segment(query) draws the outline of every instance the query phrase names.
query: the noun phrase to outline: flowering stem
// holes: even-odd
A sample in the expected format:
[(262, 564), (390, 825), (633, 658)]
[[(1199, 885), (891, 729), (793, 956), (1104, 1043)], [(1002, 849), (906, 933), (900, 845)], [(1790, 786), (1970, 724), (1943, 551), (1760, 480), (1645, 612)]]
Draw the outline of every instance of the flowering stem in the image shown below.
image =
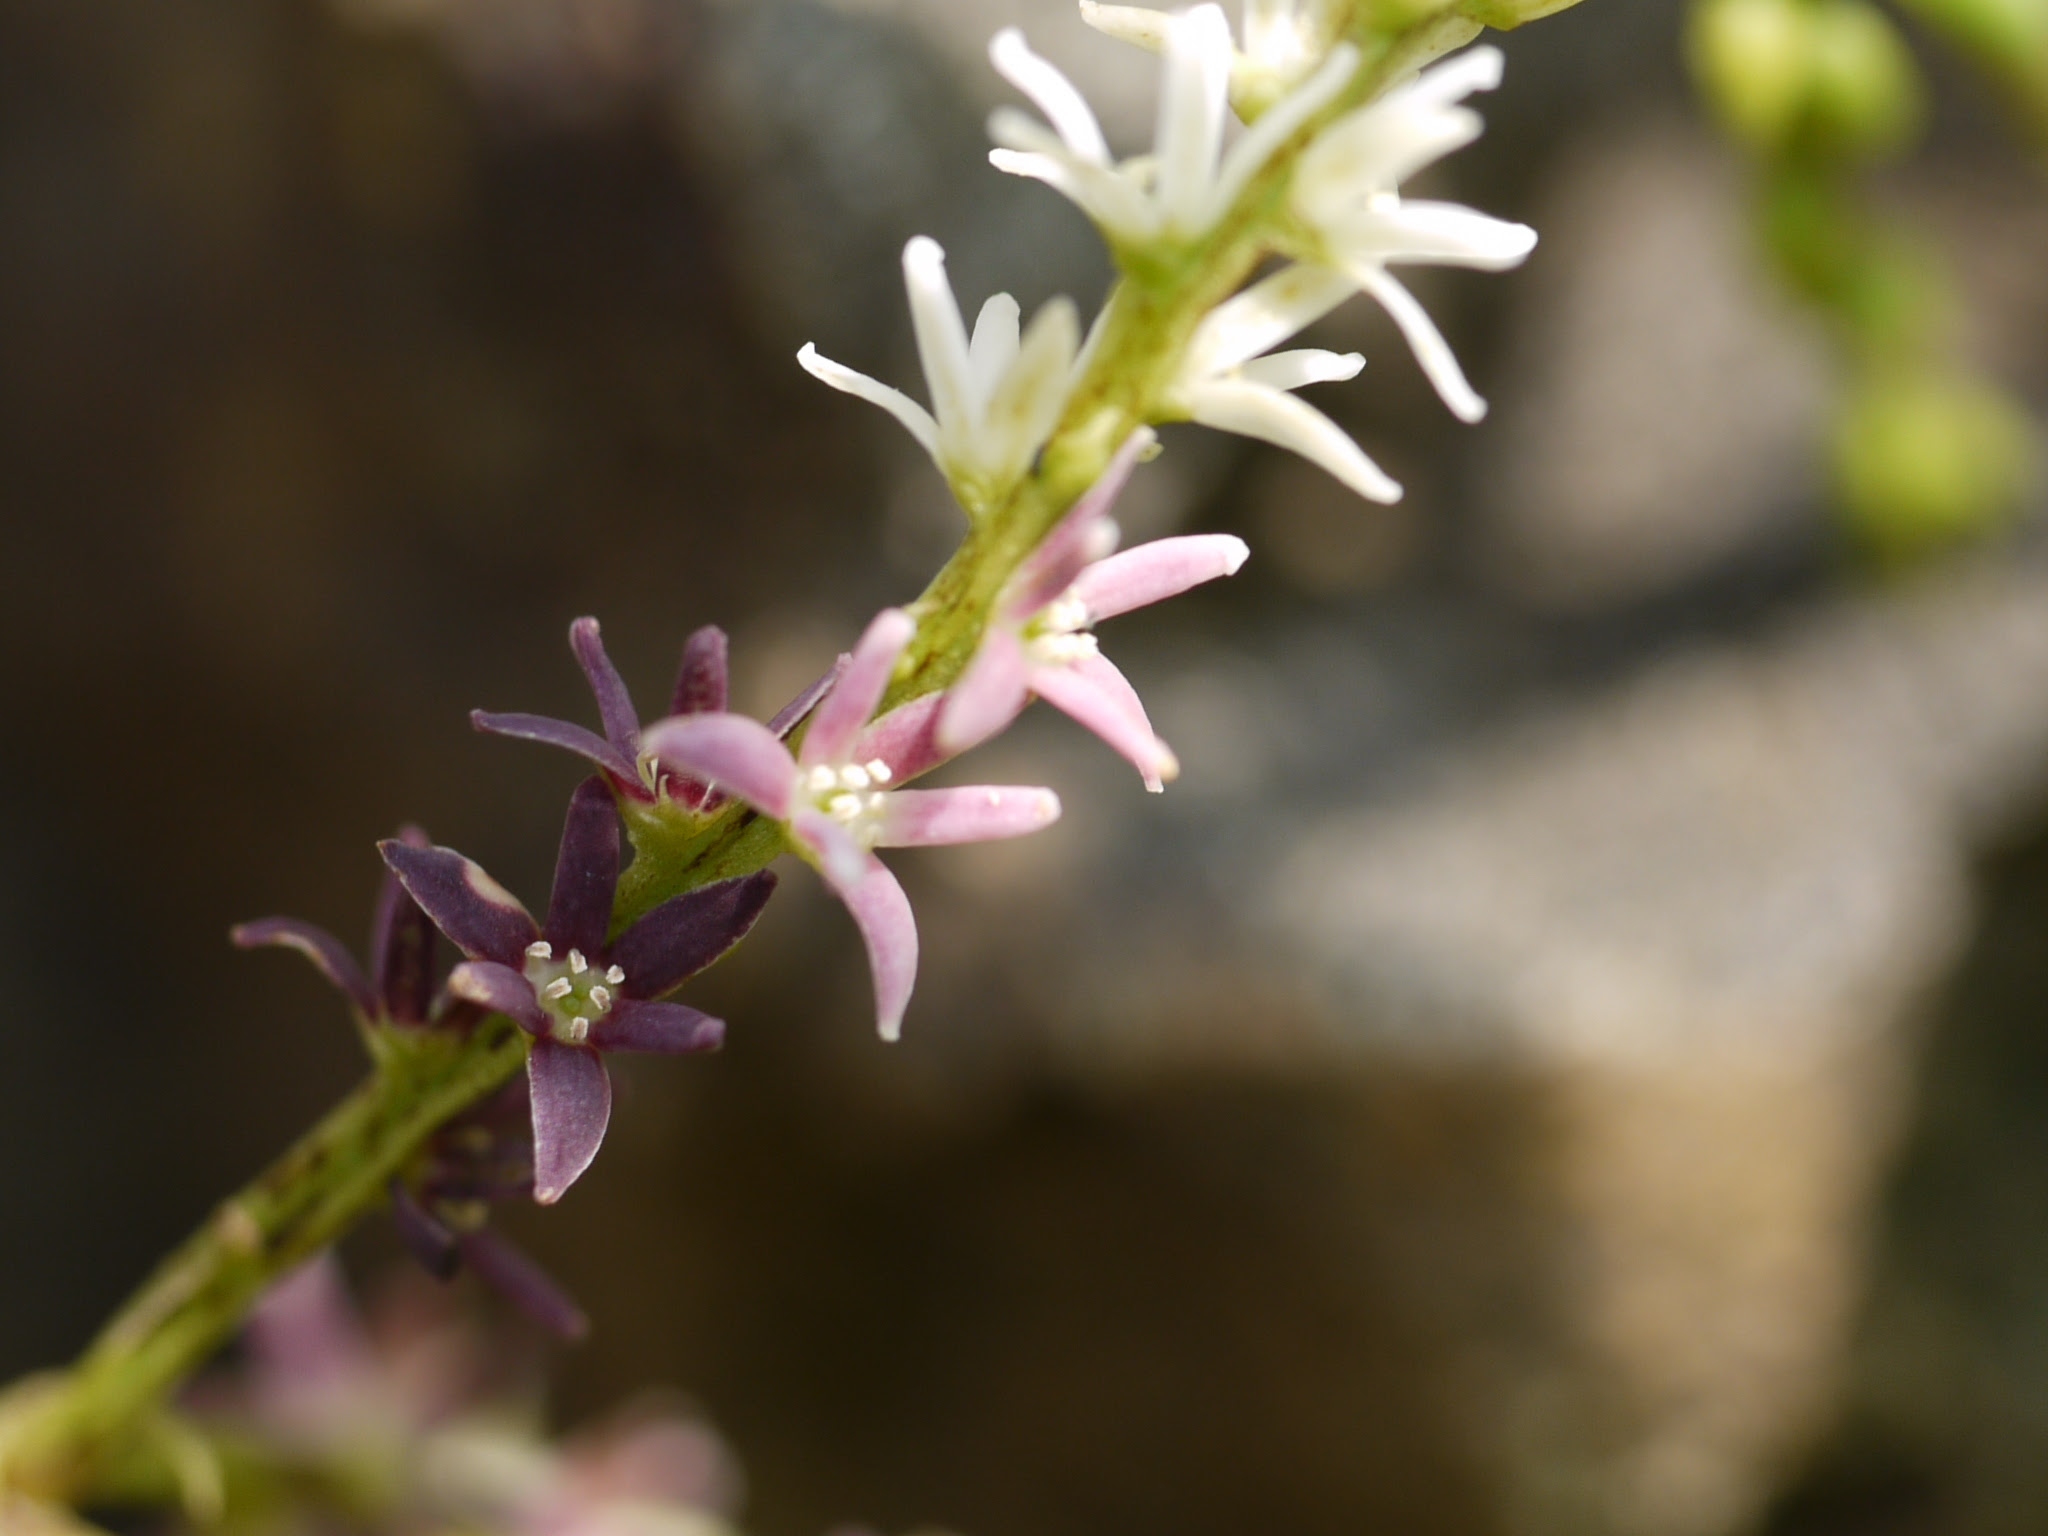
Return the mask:
[(63, 1500), (91, 1487), (100, 1470), (129, 1450), (136, 1427), (194, 1370), (229, 1340), (256, 1299), (276, 1280), (342, 1236), (360, 1216), (383, 1201), (387, 1187), (440, 1124), (505, 1082), (526, 1060), (527, 1039), (505, 1019), (495, 1017), (464, 1038), (422, 1031), (392, 1036), (379, 1069), (259, 1177), (227, 1201), (167, 1259), (101, 1331), (75, 1366), (0, 1429), (0, 1486)]

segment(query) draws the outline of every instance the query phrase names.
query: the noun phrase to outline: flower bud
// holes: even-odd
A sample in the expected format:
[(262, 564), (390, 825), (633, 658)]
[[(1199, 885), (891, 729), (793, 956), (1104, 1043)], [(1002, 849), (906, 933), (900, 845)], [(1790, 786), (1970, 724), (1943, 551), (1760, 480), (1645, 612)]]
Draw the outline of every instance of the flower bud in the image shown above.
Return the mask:
[(1689, 62), (1699, 88), (1730, 133), (1756, 152), (1772, 152), (1787, 143), (1797, 124), (1806, 93), (1812, 50), (1812, 13), (1804, 0), (1705, 0), (1692, 11), (1687, 43)]
[(1949, 374), (1903, 373), (1869, 381), (1846, 401), (1836, 432), (1834, 466), (1845, 511), (1858, 535), (1883, 559), (1900, 562), (1990, 532), (2012, 514), (2036, 469), (2036, 450), (2029, 418), (2004, 393), (1980, 380)]
[(1902, 148), (1916, 136), (1925, 115), (1924, 93), (1915, 61), (1894, 24), (1866, 0), (1825, 0), (1811, 12), (1806, 106), (1812, 128), (1828, 146), (1859, 157), (1879, 157)]

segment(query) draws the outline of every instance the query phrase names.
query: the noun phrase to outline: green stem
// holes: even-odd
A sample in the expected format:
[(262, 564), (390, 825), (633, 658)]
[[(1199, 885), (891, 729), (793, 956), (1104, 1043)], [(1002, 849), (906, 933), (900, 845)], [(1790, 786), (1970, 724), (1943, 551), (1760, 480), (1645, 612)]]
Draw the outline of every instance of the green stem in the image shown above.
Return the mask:
[(379, 1069), (258, 1178), (226, 1202), (169, 1257), (109, 1322), (73, 1368), (8, 1418), (0, 1442), (0, 1486), (65, 1501), (90, 1488), (97, 1471), (130, 1450), (137, 1429), (172, 1390), (228, 1341), (256, 1299), (275, 1281), (341, 1237), (361, 1215), (384, 1200), (388, 1186), (440, 1125), (506, 1081), (526, 1060), (526, 1039), (509, 1021), (494, 1017), (465, 1038), (422, 1032), (385, 1037), (392, 1043)]

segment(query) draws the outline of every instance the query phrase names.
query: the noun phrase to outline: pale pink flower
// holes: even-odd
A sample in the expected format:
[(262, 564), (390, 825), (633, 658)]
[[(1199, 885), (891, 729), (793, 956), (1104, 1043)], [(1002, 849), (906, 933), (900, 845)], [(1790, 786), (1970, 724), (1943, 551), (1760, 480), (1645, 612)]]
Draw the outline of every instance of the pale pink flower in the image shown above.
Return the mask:
[(1039, 830), (1058, 818), (1060, 806), (1054, 791), (1043, 787), (979, 786), (923, 791), (890, 787), (933, 767), (940, 759), (928, 731), (890, 729), (898, 715), (925, 717), (930, 711), (910, 706), (864, 730), (916, 625), (907, 613), (890, 608), (871, 622), (834, 688), (823, 698), (795, 755), (758, 721), (724, 712), (678, 716), (658, 723), (643, 733), (643, 750), (732, 794), (784, 825), (792, 848), (814, 865), (853, 915), (867, 949), (875, 988), (878, 1028), (884, 1039), (897, 1039), (917, 967), (917, 934), (906, 896), (873, 851), (877, 847), (959, 844), (1012, 837)]
[(937, 747), (951, 755), (1003, 730), (1035, 694), (1090, 729), (1138, 768), (1148, 789), (1156, 793), (1180, 771), (1174, 754), (1153, 730), (1138, 695), (1118, 668), (1100, 653), (1092, 628), (1097, 622), (1173, 596), (1198, 584), (1236, 572), (1249, 553), (1243, 541), (1231, 535), (1194, 535), (1159, 540), (1113, 555), (1119, 531), (1106, 514), (1153, 435), (1143, 428), (1129, 438), (1099, 479), (1012, 576), (997, 600), (977, 651), (941, 707), (936, 728)]

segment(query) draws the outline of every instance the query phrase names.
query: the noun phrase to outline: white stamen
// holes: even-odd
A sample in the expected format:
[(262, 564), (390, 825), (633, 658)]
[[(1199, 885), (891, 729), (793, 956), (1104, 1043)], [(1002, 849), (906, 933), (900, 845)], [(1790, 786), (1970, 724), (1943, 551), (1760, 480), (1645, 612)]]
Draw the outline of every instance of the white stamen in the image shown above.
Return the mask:
[(830, 815), (843, 822), (851, 822), (859, 817), (863, 808), (860, 797), (851, 793), (841, 793), (833, 796), (827, 803), (825, 807)]
[(571, 975), (580, 975), (588, 969), (588, 962), (578, 949), (571, 948), (566, 959)]
[(567, 1023), (565, 1034), (568, 1043), (581, 1044), (586, 1043), (592, 1022), (586, 1017), (579, 1015), (571, 1018)]
[(856, 764), (849, 764), (842, 767), (839, 774), (840, 784), (846, 789), (858, 791), (868, 789), (871, 780), (865, 769)]
[(818, 764), (811, 768), (807, 776), (807, 786), (813, 794), (822, 794), (838, 787), (837, 774), (830, 765)]
[(893, 772), (887, 763), (878, 758), (870, 760), (865, 766), (867, 773), (876, 784), (887, 784), (893, 776)]
[(525, 952), (529, 957), (541, 960), (547, 960), (552, 958), (552, 947), (546, 940), (538, 940), (528, 945)]
[(541, 996), (544, 1001), (556, 1001), (569, 995), (573, 989), (571, 982), (565, 977), (559, 977), (546, 985), (541, 992)]
[(589, 996), (590, 1003), (597, 1009), (601, 1011), (608, 1011), (611, 1006), (612, 1000), (610, 991), (602, 985), (592, 986)]
[(620, 966), (613, 964), (605, 973), (605, 981), (615, 987), (621, 985), (625, 979), (625, 974)]

